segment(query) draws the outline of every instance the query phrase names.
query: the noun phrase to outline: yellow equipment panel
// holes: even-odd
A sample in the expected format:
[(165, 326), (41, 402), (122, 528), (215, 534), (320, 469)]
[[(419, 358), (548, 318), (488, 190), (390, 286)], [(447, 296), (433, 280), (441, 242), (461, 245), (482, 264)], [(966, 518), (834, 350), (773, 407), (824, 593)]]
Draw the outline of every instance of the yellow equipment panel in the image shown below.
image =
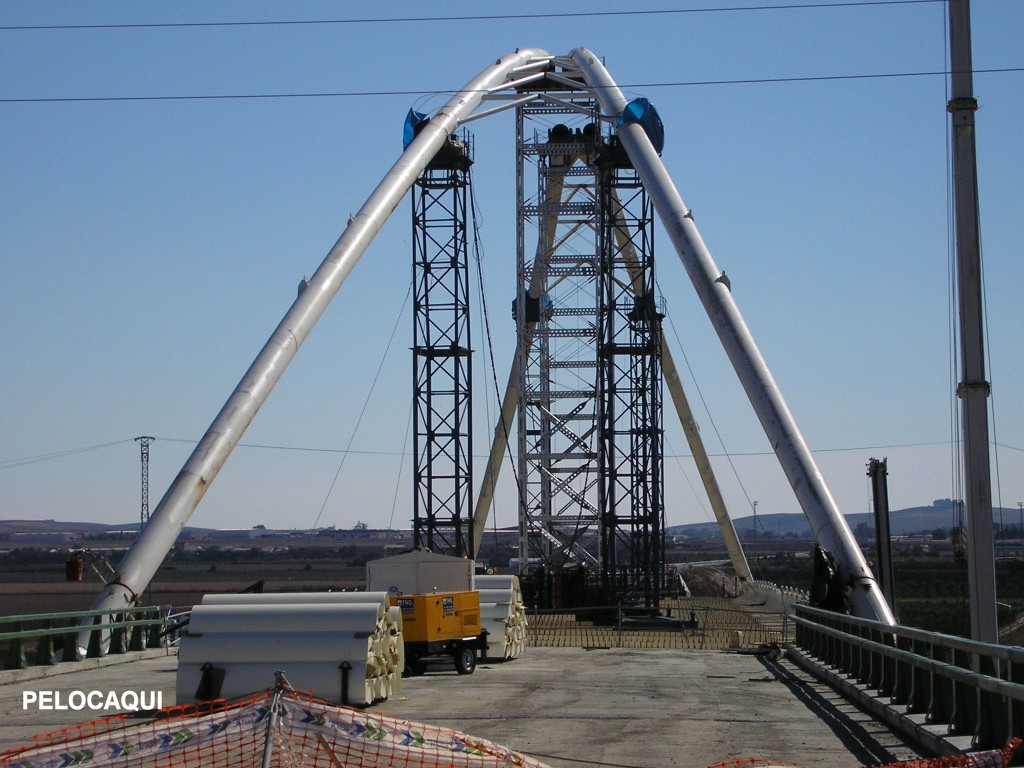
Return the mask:
[(403, 621), (403, 634), (405, 642), (429, 642), (476, 636), (481, 633), (479, 595), (476, 591), (404, 595), (390, 598), (391, 605), (400, 607)]

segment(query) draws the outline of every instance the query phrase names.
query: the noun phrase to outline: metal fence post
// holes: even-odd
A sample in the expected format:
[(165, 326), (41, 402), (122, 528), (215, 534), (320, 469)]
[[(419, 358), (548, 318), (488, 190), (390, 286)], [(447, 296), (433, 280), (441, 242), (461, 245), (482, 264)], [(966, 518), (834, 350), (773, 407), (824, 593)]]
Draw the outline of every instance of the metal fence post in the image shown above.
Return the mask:
[[(25, 669), (28, 665), (24, 652), (23, 641), (19, 638), (13, 638), (9, 645), (5, 669)], [(22, 631), (22, 623), (17, 621), (14, 625), (14, 632)]]
[[(976, 736), (978, 723), (978, 701), (977, 692), (966, 685), (957, 681), (953, 681), (954, 710), (952, 724), (952, 729), (955, 734)], [(953, 665), (969, 671), (974, 669), (971, 662), (971, 656), (968, 652), (954, 649), (953, 654)]]
[[(110, 630), (110, 642), (108, 652), (110, 654), (122, 654), (126, 652), (125, 637), (125, 627), (115, 627)], [(131, 614), (110, 614), (111, 623), (121, 623), (126, 615)]]
[(97, 658), (104, 656), (102, 645), (102, 630), (99, 628), (102, 623), (102, 616), (95, 616), (93, 622), (93, 628), (90, 632), (86, 656), (88, 658)]
[(44, 629), (47, 633), (40, 636), (36, 649), (34, 662), (36, 666), (52, 665), (56, 662), (54, 648), (53, 635), (47, 632), (53, 628), (53, 624), (51, 620), (44, 621)]
[[(1011, 700), (1009, 703), (1010, 709), (1009, 723), (1011, 732), (1017, 734), (1024, 734), (1024, 702)], [(1007, 661), (1007, 677), (1009, 681), (1020, 684), (1024, 684), (1024, 663), (1011, 661)]]
[[(975, 740), (973, 746), (982, 749), (997, 748), (1003, 746), (1014, 733), (1010, 730), (1009, 724), (1008, 701), (997, 694), (978, 689), (978, 714)], [(990, 656), (982, 655), (979, 658), (979, 670), (981, 674), (999, 678), (999, 663)]]

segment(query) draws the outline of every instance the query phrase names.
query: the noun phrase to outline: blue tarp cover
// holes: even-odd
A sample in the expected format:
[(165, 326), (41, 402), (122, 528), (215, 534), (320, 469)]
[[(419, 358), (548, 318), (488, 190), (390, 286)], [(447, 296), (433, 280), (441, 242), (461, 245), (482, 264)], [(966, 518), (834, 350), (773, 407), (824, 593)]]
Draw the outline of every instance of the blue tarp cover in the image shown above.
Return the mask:
[(640, 124), (651, 141), (654, 148), (660, 157), (664, 146), (664, 127), (659, 115), (651, 103), (645, 98), (637, 98), (628, 104), (624, 109), (617, 123), (617, 127), (634, 123)]
[(405, 119), (403, 133), (403, 150), (408, 147), (415, 137), (417, 127), (429, 119), (426, 114), (418, 112), (413, 109), (410, 109)]

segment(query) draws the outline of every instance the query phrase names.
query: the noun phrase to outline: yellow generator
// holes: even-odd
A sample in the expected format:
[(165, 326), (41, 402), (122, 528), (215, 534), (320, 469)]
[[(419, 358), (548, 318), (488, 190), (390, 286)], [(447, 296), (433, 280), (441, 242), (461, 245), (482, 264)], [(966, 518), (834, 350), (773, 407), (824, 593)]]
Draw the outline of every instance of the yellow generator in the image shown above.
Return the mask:
[(482, 630), (478, 591), (460, 591), (395, 596), (390, 598), (391, 605), (401, 608), (405, 654), (405, 676), (424, 674), (429, 658), (448, 657), (452, 659), (458, 674), (471, 674), (476, 668), (478, 655), (485, 655), (488, 646), (486, 632)]

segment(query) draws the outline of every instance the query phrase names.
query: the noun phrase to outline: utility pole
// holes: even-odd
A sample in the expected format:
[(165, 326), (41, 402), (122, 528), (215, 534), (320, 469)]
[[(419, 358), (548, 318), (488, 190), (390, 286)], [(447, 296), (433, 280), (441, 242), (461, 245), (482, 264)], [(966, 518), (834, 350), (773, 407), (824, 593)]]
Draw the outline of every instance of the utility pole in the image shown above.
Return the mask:
[(156, 438), (149, 436), (139, 436), (134, 439), (140, 444), (141, 460), (141, 500), (140, 523), (140, 532), (145, 527), (149, 520), (150, 515), (149, 506), (149, 465), (150, 445)]
[(969, 0), (948, 0), (951, 61), (951, 98), (946, 107), (951, 116), (953, 179), (960, 331), (961, 379), (956, 392), (961, 400), (964, 455), (965, 496), (968, 531), (968, 567), (972, 639), (990, 643), (998, 643), (988, 413), (989, 384), (985, 373), (979, 213), (977, 187), (975, 116), (978, 105), (973, 93), (972, 61)]
[(894, 574), (892, 559), (890, 524), (890, 514), (887, 483), (887, 459), (878, 460), (871, 457), (868, 466), (868, 475), (871, 481), (875, 526), (876, 548), (876, 569), (880, 590), (890, 606), (895, 605)]

